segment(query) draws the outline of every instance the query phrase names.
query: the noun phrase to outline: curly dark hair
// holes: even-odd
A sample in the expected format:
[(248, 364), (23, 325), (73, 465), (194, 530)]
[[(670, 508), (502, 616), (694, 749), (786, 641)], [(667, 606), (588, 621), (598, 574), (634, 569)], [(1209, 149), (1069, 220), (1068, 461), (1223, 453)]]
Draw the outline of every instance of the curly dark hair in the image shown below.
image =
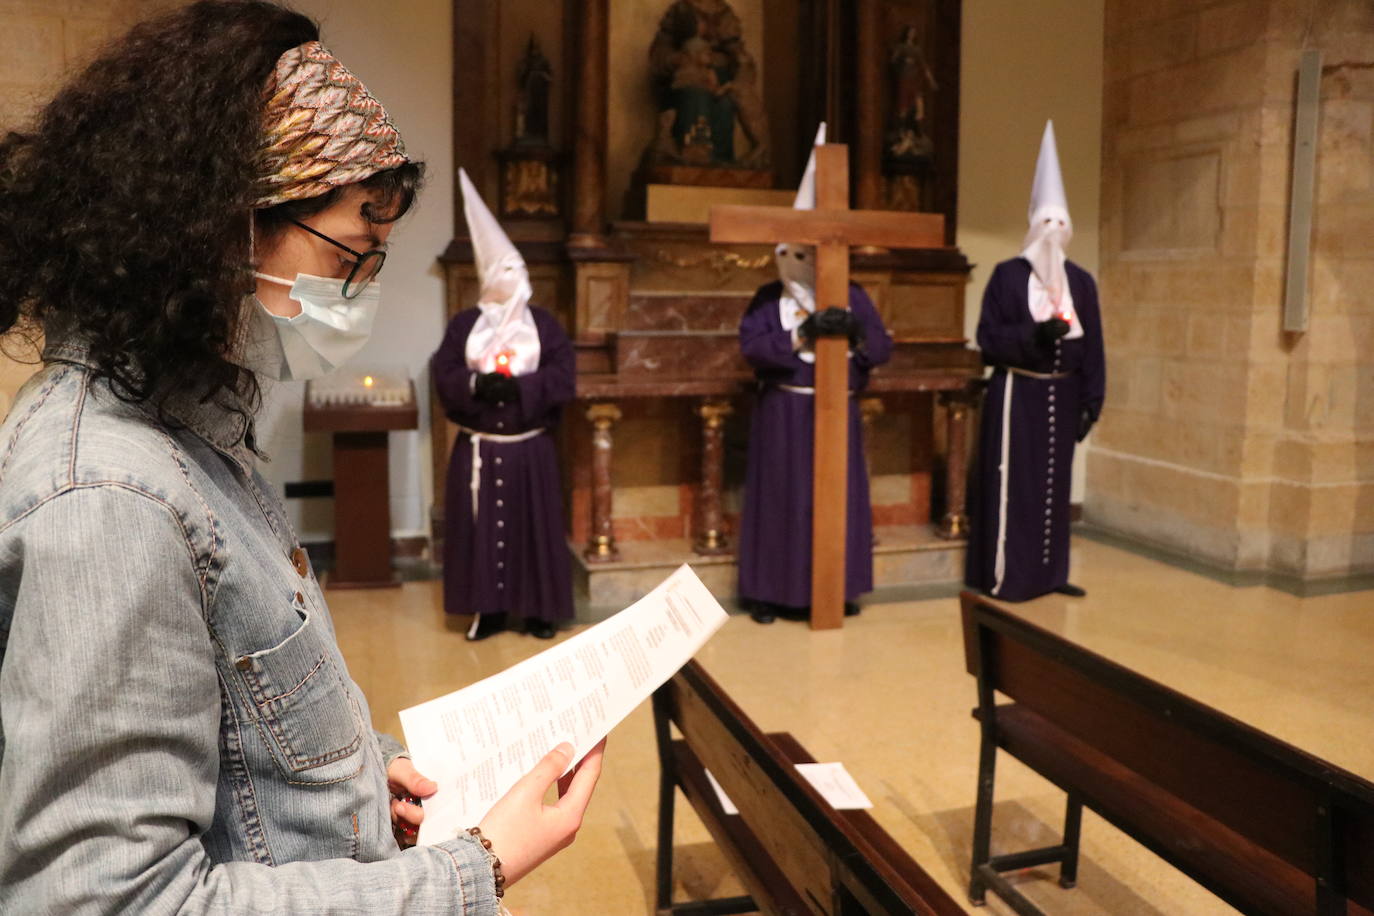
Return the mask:
[[(49, 339), (79, 337), (87, 342), (97, 377), (108, 378), (119, 397), (159, 405), (175, 392), (190, 392), (205, 400), (231, 390), (256, 411), (261, 396), (255, 375), (232, 361), (242, 330), (245, 297), (251, 292), (250, 235), (255, 217), (261, 234), (271, 235), (287, 216), (303, 219), (333, 204), (343, 190), (253, 213), (252, 207), (263, 180), (259, 164), (264, 86), (283, 52), (319, 37), (317, 25), (303, 15), (263, 0), (201, 0), (136, 26), (65, 86), (37, 116), (30, 130), (7, 133), (0, 148), (0, 340), (45, 332)], [(419, 164), (405, 164), (362, 183), (379, 193), (363, 214), (377, 223), (400, 219), (414, 199), (423, 172)]]

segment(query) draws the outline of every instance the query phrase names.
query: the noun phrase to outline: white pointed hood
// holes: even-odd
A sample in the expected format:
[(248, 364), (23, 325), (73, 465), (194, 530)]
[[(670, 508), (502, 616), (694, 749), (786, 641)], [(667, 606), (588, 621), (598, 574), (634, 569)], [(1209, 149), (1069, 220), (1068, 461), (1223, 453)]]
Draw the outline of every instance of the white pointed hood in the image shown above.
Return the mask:
[(792, 208), (800, 210), (814, 210), (816, 206), (816, 162), (815, 147), (826, 145), (827, 139), (827, 122), (821, 122), (818, 128), (803, 176), (799, 184)]
[[(775, 262), (784, 288), (779, 302), (780, 318), (784, 330), (793, 331), (815, 310), (815, 250), (811, 246), (783, 243), (775, 247)], [(814, 147), (826, 144), (826, 123), (822, 122), (819, 127), (811, 153), (794, 201), (794, 210), (814, 210), (816, 206), (816, 156)], [(815, 356), (806, 352), (802, 358)]]
[(1066, 249), (1072, 237), (1073, 230), (1052, 121), (1048, 121), (1045, 128), (1037, 162), (1028, 211), (1029, 227), (1021, 254), (1030, 263), (1033, 273), (1029, 293), (1030, 308), (1037, 322), (1057, 315), (1071, 322), (1070, 338), (1081, 337), (1083, 332), (1074, 309), (1065, 266), (1067, 260)]
[(478, 304), (481, 313), (467, 339), (466, 354), (468, 365), (479, 372), (492, 372), (503, 366), (514, 377), (537, 371), (540, 357), (540, 345), (537, 328), (528, 304), (533, 295), (528, 270), (523, 258), (483, 200), (465, 170), (459, 169), (459, 178), (463, 196), (464, 212), (470, 236), (480, 288)]

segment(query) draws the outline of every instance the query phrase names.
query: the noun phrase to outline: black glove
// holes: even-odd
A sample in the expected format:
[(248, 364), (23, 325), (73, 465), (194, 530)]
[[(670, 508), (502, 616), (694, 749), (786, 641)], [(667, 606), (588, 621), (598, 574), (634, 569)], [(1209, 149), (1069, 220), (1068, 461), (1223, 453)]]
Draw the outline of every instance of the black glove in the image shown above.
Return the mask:
[(853, 353), (862, 350), (865, 344), (865, 335), (863, 326), (857, 317), (851, 312), (847, 312), (849, 321), (849, 325), (847, 334), (849, 342), (849, 348)]
[(1083, 442), (1089, 434), (1095, 423), (1096, 419), (1089, 408), (1085, 407), (1081, 409), (1079, 425), (1077, 437), (1077, 442)]
[(816, 331), (818, 336), (833, 337), (848, 337), (855, 322), (852, 313), (847, 309), (836, 307), (829, 307), (816, 314)]
[(474, 396), (480, 401), (491, 403), (507, 402), (518, 400), (520, 392), (519, 386), (515, 379), (500, 373), (493, 372), (477, 375), (474, 387)]
[(830, 307), (811, 314), (802, 324), (799, 329), (801, 336), (806, 340), (813, 343), (819, 337), (851, 337), (857, 327), (857, 321), (849, 310), (837, 307)]
[(517, 381), (514, 377), (496, 372), (496, 378), (492, 383), (493, 391), (498, 402), (517, 402), (520, 398), (521, 390)]
[(495, 401), (492, 395), (490, 380), (497, 374), (493, 373), (478, 373), (474, 379), (473, 394), (474, 398), (481, 402)]
[(1037, 323), (1035, 329), (1035, 341), (1043, 349), (1052, 348), (1055, 342), (1069, 333), (1071, 327), (1070, 323), (1059, 317), (1053, 317), (1045, 321)]

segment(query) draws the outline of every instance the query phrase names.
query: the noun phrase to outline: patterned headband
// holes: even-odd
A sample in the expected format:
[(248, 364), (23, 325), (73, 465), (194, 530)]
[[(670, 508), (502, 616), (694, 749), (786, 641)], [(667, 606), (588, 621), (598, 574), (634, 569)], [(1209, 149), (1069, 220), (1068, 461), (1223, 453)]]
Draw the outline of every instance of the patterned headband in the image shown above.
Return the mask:
[(409, 162), (402, 138), (381, 104), (347, 68), (316, 40), (287, 51), (279, 60), (265, 92), (263, 168), (264, 190), (254, 205), (259, 208), (319, 196), (333, 189), (361, 181), (377, 173)]

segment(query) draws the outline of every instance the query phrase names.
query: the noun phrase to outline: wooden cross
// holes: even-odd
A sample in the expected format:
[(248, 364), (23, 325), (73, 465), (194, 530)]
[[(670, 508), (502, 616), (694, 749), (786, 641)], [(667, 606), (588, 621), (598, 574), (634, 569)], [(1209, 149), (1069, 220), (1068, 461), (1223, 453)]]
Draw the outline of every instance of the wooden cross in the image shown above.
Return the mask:
[[(839, 143), (816, 147), (816, 208), (810, 211), (779, 207), (729, 205), (712, 207), (709, 237), (713, 243), (788, 243), (810, 245), (816, 248), (816, 308), (849, 307), (849, 249), (850, 245), (905, 249), (945, 247), (943, 215), (886, 211), (849, 210), (848, 147)], [(816, 340), (811, 628), (830, 629), (842, 627), (845, 592), (849, 409), (847, 339), (824, 336)]]

